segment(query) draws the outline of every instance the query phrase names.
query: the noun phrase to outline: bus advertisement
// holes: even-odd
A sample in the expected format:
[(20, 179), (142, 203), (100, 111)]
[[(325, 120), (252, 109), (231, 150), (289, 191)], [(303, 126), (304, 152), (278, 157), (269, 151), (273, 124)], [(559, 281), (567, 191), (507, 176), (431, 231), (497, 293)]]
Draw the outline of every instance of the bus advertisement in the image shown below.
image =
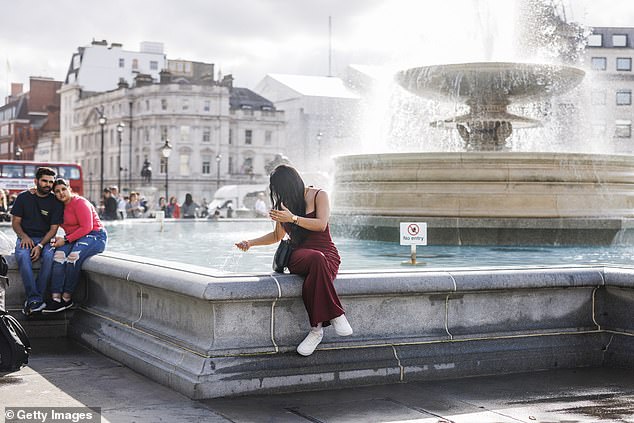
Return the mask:
[(83, 178), (81, 166), (77, 164), (57, 162), (41, 162), (17, 160), (0, 160), (0, 188), (8, 192), (8, 195), (16, 194), (34, 186), (35, 173), (38, 167), (50, 167), (57, 173), (57, 177), (67, 179), (74, 193), (83, 195)]

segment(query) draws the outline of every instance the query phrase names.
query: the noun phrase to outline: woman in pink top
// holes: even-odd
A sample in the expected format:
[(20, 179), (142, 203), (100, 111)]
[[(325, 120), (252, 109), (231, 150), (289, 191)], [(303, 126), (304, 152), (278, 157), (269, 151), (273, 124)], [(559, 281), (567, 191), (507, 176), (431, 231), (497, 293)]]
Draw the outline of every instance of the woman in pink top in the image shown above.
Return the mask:
[(72, 193), (70, 186), (65, 180), (60, 178), (54, 182), (53, 188), (56, 198), (64, 204), (64, 217), (62, 226), (65, 232), (65, 237), (57, 237), (51, 241), (52, 246), (56, 248), (53, 265), (50, 289), (52, 300), (42, 312), (47, 313), (54, 313), (64, 310), (73, 306), (72, 295), (78, 283), (83, 262), (89, 257), (104, 251), (107, 243), (107, 234), (94, 207), (87, 199)]

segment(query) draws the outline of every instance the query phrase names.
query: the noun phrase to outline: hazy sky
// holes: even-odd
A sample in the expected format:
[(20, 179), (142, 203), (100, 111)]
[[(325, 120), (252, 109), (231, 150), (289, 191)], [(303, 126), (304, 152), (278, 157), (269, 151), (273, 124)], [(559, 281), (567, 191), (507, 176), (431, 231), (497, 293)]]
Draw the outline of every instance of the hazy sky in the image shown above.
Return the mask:
[[(140, 41), (163, 41), (168, 59), (183, 59), (215, 63), (223, 74), (233, 73), (236, 86), (252, 88), (268, 73), (294, 73), (325, 76), (328, 72), (328, 17), (332, 15), (332, 74), (337, 75), (347, 64), (397, 64), (449, 60), (442, 54), (452, 52), (460, 57), (473, 49), (464, 45), (483, 27), (504, 27), (499, 22), (510, 2), (506, 0), (172, 0), (113, 0), (107, 1), (81, 0), (0, 0), (2, 15), (0, 27), (0, 99), (4, 100), (10, 82), (22, 82), (28, 91), (28, 76), (46, 76), (64, 80), (71, 56), (78, 46), (88, 45), (94, 39), (122, 43), (125, 50), (138, 51)], [(634, 0), (567, 0), (567, 12), (573, 20), (592, 26), (634, 26)], [(502, 10), (500, 15), (486, 16), (489, 9)]]

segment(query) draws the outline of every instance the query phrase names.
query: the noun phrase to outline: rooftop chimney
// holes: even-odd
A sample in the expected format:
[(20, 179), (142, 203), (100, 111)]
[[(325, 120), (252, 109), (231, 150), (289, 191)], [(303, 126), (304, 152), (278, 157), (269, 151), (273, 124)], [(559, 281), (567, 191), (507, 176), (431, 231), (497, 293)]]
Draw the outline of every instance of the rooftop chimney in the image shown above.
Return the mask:
[(21, 83), (11, 83), (11, 97), (16, 97), (23, 93), (23, 84)]

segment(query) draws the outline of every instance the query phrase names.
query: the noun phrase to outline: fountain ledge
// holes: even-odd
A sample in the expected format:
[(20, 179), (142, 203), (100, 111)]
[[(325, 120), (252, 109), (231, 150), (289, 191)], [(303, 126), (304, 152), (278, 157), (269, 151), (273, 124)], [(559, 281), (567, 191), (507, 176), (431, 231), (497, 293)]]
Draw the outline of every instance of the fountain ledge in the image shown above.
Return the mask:
[[(313, 356), (305, 358), (296, 354), (295, 347), (305, 337), (307, 320), (301, 297), (301, 279), (293, 275), (256, 275), (220, 274), (210, 269), (108, 253), (88, 259), (84, 266), (84, 280), (76, 296), (82, 307), (49, 319), (24, 321), (30, 334), (43, 336), (40, 325), (58, 326), (56, 334), (70, 336), (137, 371), (192, 398), (198, 399), (254, 393), (282, 392), (417, 380), (428, 380), (551, 369), (556, 368), (634, 366), (634, 268), (590, 267), (559, 267), (434, 271), (341, 273), (335, 282), (355, 334), (346, 338), (336, 337), (332, 328), (326, 329), (325, 339)], [(14, 260), (10, 260), (12, 282), (7, 292), (7, 308), (17, 314), (24, 296)]]

